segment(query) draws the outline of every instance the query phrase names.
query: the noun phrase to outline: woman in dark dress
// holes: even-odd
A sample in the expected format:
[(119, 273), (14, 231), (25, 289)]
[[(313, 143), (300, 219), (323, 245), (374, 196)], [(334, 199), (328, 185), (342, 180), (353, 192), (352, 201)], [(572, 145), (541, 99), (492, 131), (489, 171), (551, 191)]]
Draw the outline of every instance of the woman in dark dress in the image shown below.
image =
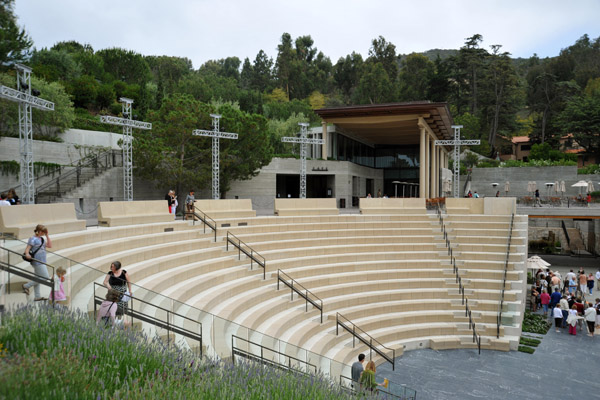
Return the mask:
[[(112, 269), (108, 272), (104, 281), (104, 285), (109, 289), (114, 289), (121, 293), (125, 293), (128, 289), (131, 297), (133, 295), (131, 287), (131, 283), (126, 270), (122, 269), (120, 261), (114, 261), (109, 268)], [(118, 308), (116, 314), (121, 315), (125, 314), (127, 307), (127, 302), (123, 301), (118, 301)]]

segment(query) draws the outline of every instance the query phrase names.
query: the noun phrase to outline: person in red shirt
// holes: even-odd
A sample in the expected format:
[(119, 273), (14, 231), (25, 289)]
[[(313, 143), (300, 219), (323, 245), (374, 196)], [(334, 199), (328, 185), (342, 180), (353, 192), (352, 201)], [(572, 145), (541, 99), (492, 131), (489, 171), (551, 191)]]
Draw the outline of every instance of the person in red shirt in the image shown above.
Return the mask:
[(550, 296), (544, 288), (540, 296), (543, 310), (545, 316), (547, 316), (549, 301), (550, 303)]

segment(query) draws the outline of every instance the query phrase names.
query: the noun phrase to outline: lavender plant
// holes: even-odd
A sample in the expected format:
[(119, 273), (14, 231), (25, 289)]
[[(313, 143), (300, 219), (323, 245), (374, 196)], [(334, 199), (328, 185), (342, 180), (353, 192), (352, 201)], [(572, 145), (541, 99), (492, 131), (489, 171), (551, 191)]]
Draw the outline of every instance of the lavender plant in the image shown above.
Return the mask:
[(63, 308), (57, 309), (39, 305), (22, 307), (7, 313), (0, 328), (0, 348), (5, 349), (0, 356), (0, 398), (23, 399), (197, 399), (344, 399), (352, 397), (321, 375), (307, 375), (266, 367), (253, 363), (233, 363), (207, 359), (200, 360), (190, 352), (166, 346), (159, 340), (150, 340), (141, 333), (100, 327), (86, 315)]

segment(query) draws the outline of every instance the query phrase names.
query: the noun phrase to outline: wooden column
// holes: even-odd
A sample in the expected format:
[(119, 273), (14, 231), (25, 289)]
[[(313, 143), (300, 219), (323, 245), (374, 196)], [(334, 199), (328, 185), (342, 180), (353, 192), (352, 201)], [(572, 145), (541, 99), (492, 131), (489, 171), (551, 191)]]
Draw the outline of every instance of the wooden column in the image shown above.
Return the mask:
[(420, 165), (419, 174), (419, 198), (426, 198), (426, 192), (425, 188), (426, 184), (426, 145), (427, 147), (426, 138), (426, 132), (424, 126), (419, 126), (420, 130), (420, 148), (419, 167)]
[(322, 137), (323, 141), (322, 148), (322, 158), (326, 161), (328, 157), (327, 148), (328, 139), (327, 130), (327, 122), (323, 120), (322, 125)]

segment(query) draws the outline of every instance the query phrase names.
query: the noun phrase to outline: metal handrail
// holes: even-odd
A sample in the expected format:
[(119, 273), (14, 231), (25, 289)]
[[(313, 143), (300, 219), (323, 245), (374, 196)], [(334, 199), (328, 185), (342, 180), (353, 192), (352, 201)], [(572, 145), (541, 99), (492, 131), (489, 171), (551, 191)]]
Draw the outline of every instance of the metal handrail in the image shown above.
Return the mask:
[[(339, 326), (342, 326), (345, 330), (353, 335), (353, 348), (355, 345), (355, 339), (359, 339), (363, 343), (369, 347), (370, 351), (370, 358), (372, 358), (372, 351), (374, 351), (386, 360), (392, 364), (392, 369), (395, 370), (395, 349), (388, 348), (375, 339), (359, 327), (347, 318), (342, 315), (338, 312), (336, 312), (336, 337), (339, 333)], [(374, 346), (372, 342), (376, 342), (379, 346), (391, 351), (392, 351), (392, 356), (391, 358), (385, 353)], [(369, 341), (368, 341), (358, 334), (356, 332), (357, 329), (365, 335), (369, 337)], [(352, 328), (345, 325), (340, 319), (340, 317), (352, 325)]]
[(100, 158), (103, 157), (106, 159), (106, 164), (100, 169), (103, 171), (107, 170), (112, 162), (108, 158), (113, 155), (114, 151), (109, 149), (108, 151), (101, 153), (95, 155), (83, 164), (81, 163), (82, 159), (78, 161), (78, 165), (74, 165), (74, 169), (63, 174), (61, 174), (56, 178), (37, 187), (36, 188), (36, 197), (40, 192), (55, 185), (57, 186), (56, 193), (60, 193), (60, 180), (65, 179), (71, 176), (76, 175), (77, 179), (77, 188), (81, 185), (80, 181), (81, 169), (91, 167), (95, 168), (95, 174), (98, 175), (98, 166)]
[(241, 259), (241, 253), (243, 253), (251, 259), (251, 271), (253, 267), (253, 261), (263, 268), (263, 279), (266, 279), (266, 259), (261, 255), (240, 239), (230, 232), (228, 230), (227, 235), (227, 239), (226, 250), (229, 251), (229, 243), (231, 243), (234, 247), (238, 248), (238, 259)]
[[(277, 290), (279, 290), (279, 282), (281, 282), (287, 286), (291, 289), (291, 301), (293, 301), (293, 295), (295, 291), (298, 295), (306, 300), (306, 312), (308, 312), (308, 303), (312, 304), (316, 308), (320, 311), (320, 320), (323, 324), (323, 302), (320, 298), (296, 281), (290, 276), (283, 271), (278, 268), (277, 277)], [(317, 302), (309, 298), (309, 294), (313, 296), (321, 304), (317, 304)], [(289, 282), (284, 279), (281, 275), (283, 275), (288, 278), (289, 278)], [(298, 287), (299, 287), (306, 292), (304, 294)]]
[[(186, 211), (184, 215), (188, 215), (192, 214), (192, 222), (195, 226), (196, 217), (203, 222), (203, 232), (206, 233), (206, 225), (214, 231), (214, 236), (215, 242), (217, 237), (217, 225), (215, 221), (209, 216), (201, 210), (194, 206), (194, 211), (190, 212)], [(199, 215), (196, 211), (200, 211)]]
[[(30, 260), (36, 262), (52, 269), (51, 277), (47, 278), (41, 276), (34, 272), (27, 271), (8, 262), (0, 261), (0, 269), (1, 269), (9, 273), (8, 278), (8, 282), (9, 294), (10, 292), (10, 275), (11, 273), (44, 285), (50, 287), (51, 293), (52, 303), (54, 303), (54, 285), (55, 267), (47, 263), (34, 258)], [(0, 245), (0, 249), (16, 255), (20, 259), (22, 254), (13, 250), (12, 250)]]
[[(410, 388), (403, 384), (398, 384), (388, 379), (389, 384), (387, 388), (378, 387), (374, 393), (377, 397), (382, 394), (384, 399), (389, 399), (412, 400), (416, 400), (416, 390)], [(344, 390), (349, 392), (352, 395), (359, 395), (360, 391), (355, 389), (352, 385), (356, 382), (351, 378), (340, 374), (340, 380), (339, 384)], [(399, 394), (394, 392), (391, 385), (399, 386), (403, 392)], [(349, 386), (343, 383), (345, 381), (350, 382)]]
[[(300, 363), (305, 364), (306, 370), (310, 372), (309, 368), (315, 369), (314, 370), (315, 375), (318, 370), (316, 365), (273, 349), (258, 343), (243, 338), (236, 335), (232, 335), (232, 362), (235, 363), (235, 356), (238, 355), (250, 360), (257, 361), (270, 366), (305, 374), (307, 373), (292, 366), (292, 360), (300, 364)], [(260, 356), (259, 356), (235, 346), (234, 342), (236, 339), (247, 343), (254, 346), (258, 346), (260, 349)], [(288, 365), (264, 357), (264, 352), (265, 348), (269, 352), (273, 353), (279, 356), (287, 357), (288, 361)]]
[[(54, 171), (52, 171), (36, 177), (37, 180), (50, 176), (55, 176), (53, 175), (59, 174), (59, 178), (61, 176), (61, 172), (63, 168), (70, 167), (75, 167), (83, 160), (88, 159), (88, 155), (68, 165), (64, 165), (60, 166)], [(17, 189), (21, 187), (22, 185), (23, 184), (19, 184), (15, 186), (11, 186), (11, 188)], [(107, 153), (112, 151), (113, 152), (117, 152), (117, 150), (112, 150), (105, 152)], [(4, 190), (1, 190), (0, 192), (4, 192), (10, 190), (8, 189)]]
[(437, 213), (440, 224), (440, 228), (443, 233), (450, 258), (450, 261), (453, 267), (453, 271), (455, 274), (455, 279), (458, 286), (459, 294), (461, 294), (461, 304), (465, 305), (465, 317), (469, 317), (469, 329), (472, 329), (473, 342), (477, 344), (479, 355), (481, 352), (481, 336), (477, 334), (475, 323), (472, 318), (472, 313), (470, 308), (468, 305), (468, 299), (465, 295), (465, 289), (462, 283), (462, 278), (459, 273), (459, 270), (456, 264), (456, 259), (453, 254), (450, 241), (443, 218), (443, 214), (438, 206)]
[[(147, 301), (137, 298), (130, 294), (130, 299), (131, 307), (127, 307), (124, 313), (130, 316), (133, 324), (134, 319), (149, 323), (159, 328), (166, 329), (168, 333), (167, 336), (167, 345), (170, 345), (170, 333), (172, 332), (186, 337), (199, 342), (199, 356), (202, 357), (202, 325), (201, 323), (183, 315), (153, 304)], [(151, 306), (161, 311), (166, 312), (167, 316), (166, 320), (138, 311), (134, 310), (133, 305), (134, 301)], [(170, 318), (169, 317), (170, 315), (178, 317), (196, 324), (199, 326), (199, 334), (183, 327), (179, 327), (169, 322)], [(102, 284), (94, 282), (94, 318), (96, 318), (97, 312), (96, 306), (101, 304), (105, 299), (96, 294), (96, 288), (100, 286), (103, 290), (108, 288)]]
[(502, 312), (504, 299), (505, 295), (505, 291), (507, 272), (510, 250), (512, 235), (514, 220), (514, 214), (513, 212), (511, 219), (508, 238), (504, 269), (503, 278), (503, 283), (501, 293), (501, 299), (499, 304), (499, 308), (497, 316), (497, 338), (499, 338), (501, 321), (502, 319)]

